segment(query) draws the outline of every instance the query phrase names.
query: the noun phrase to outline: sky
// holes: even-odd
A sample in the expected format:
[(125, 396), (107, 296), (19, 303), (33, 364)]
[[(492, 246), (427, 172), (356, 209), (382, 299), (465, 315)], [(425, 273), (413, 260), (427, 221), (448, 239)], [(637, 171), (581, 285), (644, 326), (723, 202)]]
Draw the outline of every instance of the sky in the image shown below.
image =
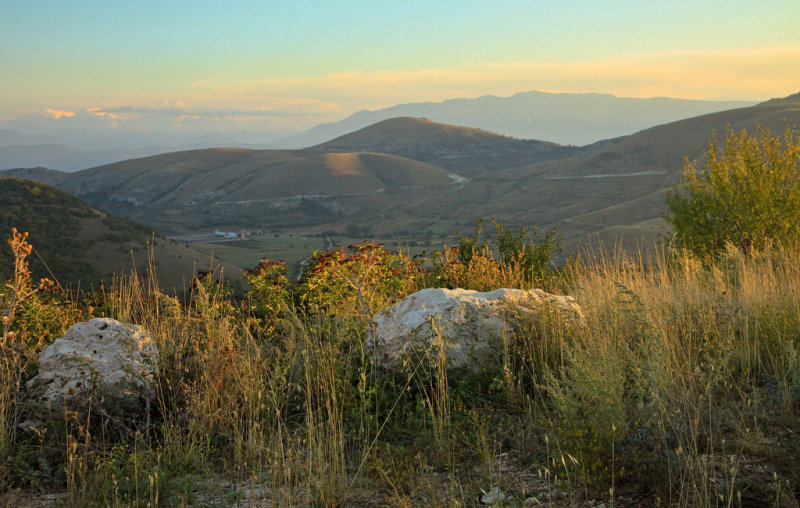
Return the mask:
[(68, 128), (153, 131), (196, 130), (252, 130), (293, 133), (324, 122), (337, 121), (361, 109), (377, 109), (397, 104), (489, 95), (506, 96), (525, 91), (598, 92), (630, 97), (664, 96), (697, 99), (764, 100), (800, 92), (800, 2), (794, 0), (739, 1), (507, 0), (364, 0), (160, 1), (0, 0), (0, 127), (31, 133)]

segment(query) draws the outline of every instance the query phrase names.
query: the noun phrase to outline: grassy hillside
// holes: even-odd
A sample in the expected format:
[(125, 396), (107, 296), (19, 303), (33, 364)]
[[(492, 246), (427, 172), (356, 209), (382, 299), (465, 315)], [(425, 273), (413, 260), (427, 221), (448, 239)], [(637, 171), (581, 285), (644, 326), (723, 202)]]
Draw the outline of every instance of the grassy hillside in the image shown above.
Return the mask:
[[(190, 283), (196, 268), (207, 268), (211, 259), (174, 242), (170, 242), (155, 234), (152, 229), (89, 206), (81, 200), (52, 187), (34, 181), (15, 178), (0, 178), (0, 232), (7, 238), (12, 228), (29, 233), (29, 240), (35, 247), (29, 264), (35, 278), (48, 277), (64, 285), (94, 286), (101, 280), (109, 281), (114, 274), (126, 274), (135, 268), (141, 275), (146, 272), (152, 245), (154, 256), (153, 261), (159, 266), (164, 286), (182, 291), (185, 285)], [(11, 263), (11, 252), (4, 242), (0, 251), (0, 278), (4, 279), (10, 275)], [(229, 272), (238, 273), (237, 269), (229, 266)]]
[[(6, 238), (13, 227), (30, 234), (30, 241), (37, 246), (30, 267), (36, 277), (56, 277), (66, 283), (81, 280), (97, 280), (100, 275), (96, 267), (87, 260), (85, 254), (91, 244), (81, 234), (81, 224), (93, 219), (102, 221), (90, 207), (80, 200), (51, 187), (28, 180), (9, 178), (1, 178), (0, 183), (0, 202), (4, 203), (0, 211), (0, 230)], [(12, 253), (4, 244), (0, 252), (0, 278), (4, 279), (10, 276)], [(142, 228), (137, 234), (145, 234)]]
[[(791, 96), (781, 100), (687, 119), (646, 129), (631, 136), (577, 148), (514, 139), (479, 130), (443, 124), (417, 118), (399, 118), (387, 120), (309, 150), (258, 151), (239, 149), (193, 150), (121, 162), (72, 174), (56, 184), (98, 207), (148, 225), (166, 234), (210, 233), (215, 228), (233, 231), (243, 229), (316, 235), (330, 230), (343, 235), (348, 227), (369, 228), (377, 238), (403, 238), (412, 242), (444, 238), (456, 227), (466, 232), (479, 217), (496, 217), (510, 226), (556, 227), (565, 234), (565, 250), (574, 252), (591, 238), (630, 246), (651, 244), (663, 234), (664, 191), (679, 181), (685, 156), (692, 160), (702, 155), (714, 131), (723, 139), (725, 128), (754, 130), (758, 122), (780, 132), (785, 125), (800, 125), (800, 104)], [(59, 176), (35, 170), (30, 177), (53, 178)], [(252, 257), (268, 254), (254, 251)]]
[(517, 139), (478, 129), (434, 122), (423, 118), (402, 117), (385, 120), (311, 148), (311, 150), (388, 153), (426, 162), (469, 176), (481, 172), (534, 163), (539, 161), (564, 158), (579, 153), (580, 149), (542, 141)]
[(192, 229), (236, 226), (262, 229), (329, 223), (348, 218), (359, 220), (371, 217), (417, 197), (441, 192), (440, 188), (455, 185), (445, 170), (422, 162), (386, 154), (286, 151), (261, 151), (238, 149), (210, 149), (175, 153), (127, 161), (74, 173), (59, 184), (61, 188), (82, 198), (96, 206), (150, 225), (162, 231), (183, 231)]
[[(468, 217), (497, 216), (505, 222), (515, 224), (535, 223), (557, 227), (565, 233), (567, 249), (573, 250), (596, 232), (604, 231), (604, 237), (613, 241), (621, 238), (626, 245), (633, 245), (638, 241), (651, 242), (663, 232), (657, 221), (665, 211), (663, 191), (679, 182), (685, 156), (694, 161), (703, 154), (711, 137), (716, 131), (718, 140), (724, 140), (726, 127), (754, 132), (757, 124), (768, 126), (776, 133), (782, 132), (786, 125), (800, 126), (800, 104), (791, 99), (705, 115), (650, 128), (606, 146), (589, 155), (563, 160), (549, 161), (476, 176), (459, 193), (446, 196), (432, 204), (431, 215), (448, 213), (452, 216)], [(608, 235), (613, 230), (614, 238)]]

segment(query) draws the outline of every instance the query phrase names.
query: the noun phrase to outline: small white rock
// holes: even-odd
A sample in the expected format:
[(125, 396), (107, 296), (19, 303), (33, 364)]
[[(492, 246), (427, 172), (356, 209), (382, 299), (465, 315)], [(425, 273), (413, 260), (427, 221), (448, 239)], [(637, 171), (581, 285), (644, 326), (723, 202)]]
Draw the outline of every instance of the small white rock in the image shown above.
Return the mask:
[(482, 504), (491, 505), (497, 502), (505, 499), (505, 495), (498, 487), (494, 487), (488, 492), (483, 495), (481, 499)]

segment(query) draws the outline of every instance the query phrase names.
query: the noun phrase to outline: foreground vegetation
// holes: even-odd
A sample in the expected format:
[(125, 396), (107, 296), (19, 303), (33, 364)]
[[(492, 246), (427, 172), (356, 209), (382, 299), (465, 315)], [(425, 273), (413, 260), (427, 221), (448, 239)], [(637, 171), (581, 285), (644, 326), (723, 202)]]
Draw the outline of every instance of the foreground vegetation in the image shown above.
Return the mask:
[(758, 124), (755, 135), (750, 135), (745, 129), (738, 133), (728, 128), (724, 147), (718, 148), (714, 139), (710, 140), (701, 171), (686, 159), (680, 189), (669, 193), (666, 200), (669, 211), (667, 219), (674, 229), (674, 242), (701, 257), (715, 256), (723, 251), (728, 243), (744, 251), (752, 248), (762, 249), (770, 242), (794, 245), (800, 244), (800, 131), (787, 125), (782, 135), (773, 135), (769, 128)]
[[(705, 264), (687, 254), (664, 251), (649, 258), (591, 252), (559, 272), (549, 262), (559, 243), (553, 234), (511, 233), (496, 223), (492, 242), (486, 244), (481, 231), (424, 260), (387, 252), (373, 242), (315, 254), (300, 283), (288, 282), (283, 264), (266, 260), (246, 274), (251, 289), (244, 299), (231, 296), (225, 286), (200, 275), (187, 303), (159, 291), (155, 273), (122, 279), (90, 295), (56, 292), (46, 283), (33, 287), (24, 262), (30, 248), (24, 235), (14, 235), (15, 274), (2, 291), (2, 363), (0, 373), (0, 486), (8, 504), (31, 505), (44, 492), (63, 492), (56, 505), (322, 505), (470, 506), (497, 487), (506, 497), (496, 505), (580, 505), (594, 499), (617, 505), (707, 506), (798, 506), (800, 488), (800, 251), (766, 247), (760, 251), (729, 249)], [(410, 361), (402, 372), (380, 372), (364, 345), (373, 315), (393, 302), (423, 287), (461, 287), (486, 290), (498, 287), (539, 287), (573, 295), (585, 310), (586, 326), (544, 314), (538, 322), (524, 321), (507, 340), (506, 353), (485, 373), (446, 371), (441, 354)], [(37, 353), (74, 323), (98, 315), (140, 324), (152, 333), (160, 352), (157, 398), (138, 412), (64, 411), (37, 428), (19, 428), (32, 410), (23, 386), (36, 372)]]

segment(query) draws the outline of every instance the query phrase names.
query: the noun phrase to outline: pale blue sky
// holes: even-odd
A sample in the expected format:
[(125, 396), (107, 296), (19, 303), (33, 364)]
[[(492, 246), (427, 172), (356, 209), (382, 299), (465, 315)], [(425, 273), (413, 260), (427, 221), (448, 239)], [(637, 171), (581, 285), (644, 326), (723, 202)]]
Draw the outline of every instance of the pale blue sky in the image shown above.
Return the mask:
[(256, 121), (274, 128), (341, 118), (358, 109), (383, 107), (402, 102), (479, 96), (485, 94), (506, 95), (529, 90), (614, 93), (618, 95), (759, 100), (800, 91), (800, 2), (796, 0), (768, 1), (567, 1), (282, 1), (22, 1), (0, 0), (0, 121), (48, 110), (75, 114), (90, 108), (122, 122), (156, 109), (183, 112), (187, 122), (199, 114), (241, 112), (241, 121)]

